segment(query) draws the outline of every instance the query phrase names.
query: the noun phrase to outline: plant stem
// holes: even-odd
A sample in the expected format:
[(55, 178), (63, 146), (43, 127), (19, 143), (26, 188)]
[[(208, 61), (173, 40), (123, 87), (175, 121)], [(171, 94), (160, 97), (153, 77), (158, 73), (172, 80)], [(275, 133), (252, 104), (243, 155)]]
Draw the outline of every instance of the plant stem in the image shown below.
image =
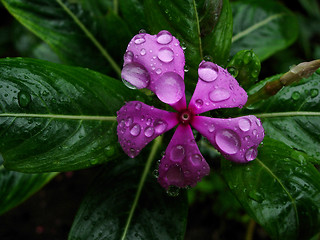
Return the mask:
[(256, 223), (253, 219), (250, 219), (247, 229), (245, 240), (252, 240), (253, 238), (253, 234), (255, 229)]
[(303, 62), (292, 68), (286, 73), (284, 74), (278, 79), (274, 81), (268, 82), (258, 91), (250, 96), (249, 97), (246, 106), (248, 106), (252, 104), (261, 100), (266, 99), (274, 95), (280, 91), (283, 87), (291, 85), (292, 83), (300, 81), (303, 78), (307, 78), (311, 76), (320, 66), (320, 60), (316, 60), (308, 62)]
[(129, 214), (124, 230), (123, 234), (122, 235), (121, 240), (125, 240), (127, 233), (129, 229), (132, 218), (138, 203), (139, 199), (141, 195), (142, 190), (151, 166), (159, 147), (162, 141), (162, 136), (159, 136), (159, 137), (155, 139), (148, 158), (144, 169), (140, 180), (136, 194), (131, 208)]
[(68, 7), (60, 0), (56, 0), (57, 2), (67, 13), (75, 22), (98, 49), (101, 53), (106, 59), (110, 64), (116, 73), (120, 76), (121, 76), (121, 70), (120, 68), (113, 59), (107, 51), (92, 34), (82, 23), (77, 17), (76, 15), (72, 13)]

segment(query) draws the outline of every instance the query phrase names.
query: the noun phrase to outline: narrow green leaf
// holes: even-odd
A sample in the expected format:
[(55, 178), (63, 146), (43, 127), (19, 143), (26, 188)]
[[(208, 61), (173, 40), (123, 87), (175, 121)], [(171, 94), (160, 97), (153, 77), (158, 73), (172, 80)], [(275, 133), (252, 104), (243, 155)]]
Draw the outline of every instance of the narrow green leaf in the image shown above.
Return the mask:
[[(320, 74), (316, 73), (307, 79), (303, 79), (297, 84), (285, 87), (274, 96), (249, 106), (250, 113), (254, 114), (258, 117), (262, 119), (263, 125), (267, 135), (274, 139), (279, 140), (290, 146), (306, 153), (311, 156), (319, 163), (320, 161), (320, 128), (319, 124), (320, 120), (320, 97), (319, 93), (320, 85)], [(267, 79), (249, 91), (249, 95), (251, 95), (262, 87), (266, 82), (279, 77), (278, 75), (273, 78)]]
[(231, 50), (232, 54), (244, 49), (252, 49), (257, 54), (261, 61), (266, 59), (276, 52), (289, 46), (296, 40), (298, 33), (298, 24), (295, 15), (280, 3), (273, 0), (246, 0), (232, 3), (232, 7), (234, 23), (233, 31), (234, 35), (232, 40), (233, 42)]
[(143, 184), (143, 188), (130, 224), (126, 224), (136, 195), (142, 173), (144, 162), (141, 158), (138, 159), (126, 159), (115, 162), (110, 165), (100, 174), (92, 185), (91, 189), (81, 205), (76, 217), (69, 235), (69, 240), (78, 239), (106, 239), (110, 240), (129, 239), (148, 239), (159, 240), (184, 239), (188, 204), (185, 192), (181, 192), (180, 196), (174, 198), (167, 195), (157, 182), (155, 178), (149, 173)]
[(0, 64), (0, 151), (3, 155), (5, 168), (17, 171), (29, 172), (66, 171), (84, 168), (116, 158), (122, 152), (117, 142), (116, 125), (116, 113), (127, 100), (134, 100), (142, 96), (136, 91), (128, 89), (119, 81), (90, 70), (60, 65), (38, 60), (26, 59), (1, 59)]
[[(2, 0), (5, 6), (12, 15), (22, 24), (48, 44), (57, 54), (64, 63), (85, 67), (103, 72), (110, 72), (109, 63), (115, 68), (118, 68), (112, 61), (111, 56), (106, 60), (107, 53), (100, 43), (95, 37), (96, 30), (94, 25), (95, 21), (91, 18), (91, 14), (83, 9), (79, 4), (64, 4), (61, 0), (56, 1), (36, 0), (27, 1), (21, 0)], [(121, 70), (117, 69), (118, 73)]]
[(308, 239), (318, 232), (320, 228), (320, 172), (310, 163), (306, 154), (294, 150), (282, 143), (268, 138), (264, 138), (264, 145), (259, 148), (259, 154), (257, 159), (245, 165), (231, 163), (227, 160), (223, 161), (223, 168), (222, 172), (230, 188), (246, 211), (250, 215), (266, 230), (273, 239), (289, 240), (298, 239)]
[(9, 171), (0, 166), (0, 215), (18, 205), (24, 201), (36, 192), (46, 184), (50, 180), (57, 175), (57, 173), (39, 174), (27, 174)]

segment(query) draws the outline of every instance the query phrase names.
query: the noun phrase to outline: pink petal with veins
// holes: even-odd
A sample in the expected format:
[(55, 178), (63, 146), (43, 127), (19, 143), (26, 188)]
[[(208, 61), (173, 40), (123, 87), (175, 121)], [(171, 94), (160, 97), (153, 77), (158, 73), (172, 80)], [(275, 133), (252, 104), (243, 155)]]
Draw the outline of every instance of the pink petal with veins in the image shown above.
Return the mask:
[(197, 85), (193, 95), (189, 104), (189, 108), (194, 114), (198, 114), (215, 109), (224, 108), (242, 107), (246, 103), (247, 99), (247, 95), (244, 89), (240, 87), (237, 81), (228, 71), (213, 63), (209, 62), (202, 61), (199, 66), (198, 71), (199, 76)]
[(159, 167), (159, 175), (158, 180), (162, 187), (167, 188), (171, 185), (183, 188), (189, 186), (195, 186), (197, 182), (201, 180), (203, 176), (209, 175), (210, 170), (209, 166), (201, 154), (195, 141), (190, 125), (179, 124), (167, 148), (164, 156), (161, 160)]
[(192, 126), (208, 139), (213, 146), (226, 158), (232, 161), (241, 163), (245, 163), (255, 159), (257, 155), (257, 149), (264, 137), (264, 130), (261, 123), (259, 119), (252, 115), (241, 117), (236, 118), (224, 119), (211, 118), (202, 116), (195, 116), (191, 122)]
[(118, 140), (125, 153), (130, 157), (133, 158), (139, 154), (142, 148), (144, 148), (147, 144), (158, 136), (171, 129), (178, 123), (177, 117), (177, 113), (169, 112), (152, 107), (138, 101), (131, 101), (124, 105), (117, 113), (117, 118), (118, 124), (117, 128)]
[(156, 35), (152, 35), (144, 33), (140, 33), (133, 38), (128, 45), (127, 50), (124, 56), (124, 64), (121, 75), (123, 79), (139, 89), (146, 88), (154, 92), (161, 101), (170, 105), (178, 111), (186, 108), (184, 77), (184, 71), (185, 59), (183, 51), (178, 40), (167, 31), (163, 30)]

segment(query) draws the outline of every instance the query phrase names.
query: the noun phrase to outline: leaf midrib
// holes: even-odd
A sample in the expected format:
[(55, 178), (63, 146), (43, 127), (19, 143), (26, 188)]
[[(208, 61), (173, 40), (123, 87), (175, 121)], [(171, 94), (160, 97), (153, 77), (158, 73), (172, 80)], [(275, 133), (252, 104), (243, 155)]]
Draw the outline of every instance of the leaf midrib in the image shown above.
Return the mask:
[(82, 120), (107, 121), (116, 121), (116, 116), (105, 116), (77, 115), (73, 115), (53, 114), (38, 114), (18, 113), (2, 113), (1, 112), (0, 117), (5, 117), (24, 118), (39, 118), (58, 119), (78, 120)]
[(286, 188), (280, 179), (273, 173), (271, 169), (267, 166), (258, 158), (254, 159), (273, 177), (279, 184), (284, 191), (288, 196), (292, 204), (295, 214), (296, 222), (298, 226), (299, 224), (299, 218), (296, 203), (295, 199), (294, 199), (290, 193)]

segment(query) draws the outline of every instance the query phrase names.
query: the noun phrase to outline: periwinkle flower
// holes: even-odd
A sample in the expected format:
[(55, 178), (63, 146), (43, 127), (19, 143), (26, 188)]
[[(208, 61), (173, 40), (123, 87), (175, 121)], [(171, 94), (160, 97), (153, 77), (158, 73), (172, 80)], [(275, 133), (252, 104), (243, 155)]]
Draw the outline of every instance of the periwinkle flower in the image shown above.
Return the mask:
[(259, 119), (252, 115), (226, 119), (219, 119), (198, 115), (214, 109), (224, 108), (241, 107), (247, 102), (247, 95), (228, 71), (211, 62), (205, 61), (201, 62), (198, 69), (198, 82), (193, 95), (187, 108), (185, 95), (184, 74), (185, 57), (179, 41), (167, 31), (163, 30), (156, 35), (141, 33), (135, 36), (130, 42), (124, 57), (124, 64), (121, 75), (124, 81), (128, 86), (140, 89), (146, 88), (154, 92), (161, 101), (170, 105), (177, 112), (170, 112), (149, 106), (139, 101), (132, 101), (125, 104), (117, 113), (118, 126), (117, 131), (120, 144), (124, 151), (129, 157), (134, 158), (151, 141), (160, 135), (178, 125), (176, 130), (160, 162), (158, 182), (166, 189), (170, 186), (182, 187), (195, 186), (197, 182), (201, 180), (203, 176), (208, 175), (210, 170), (209, 166), (200, 152), (193, 135), (191, 126), (208, 139), (211, 144), (227, 159), (236, 162), (245, 163), (255, 159), (257, 155), (257, 149), (264, 136), (264, 130)]

